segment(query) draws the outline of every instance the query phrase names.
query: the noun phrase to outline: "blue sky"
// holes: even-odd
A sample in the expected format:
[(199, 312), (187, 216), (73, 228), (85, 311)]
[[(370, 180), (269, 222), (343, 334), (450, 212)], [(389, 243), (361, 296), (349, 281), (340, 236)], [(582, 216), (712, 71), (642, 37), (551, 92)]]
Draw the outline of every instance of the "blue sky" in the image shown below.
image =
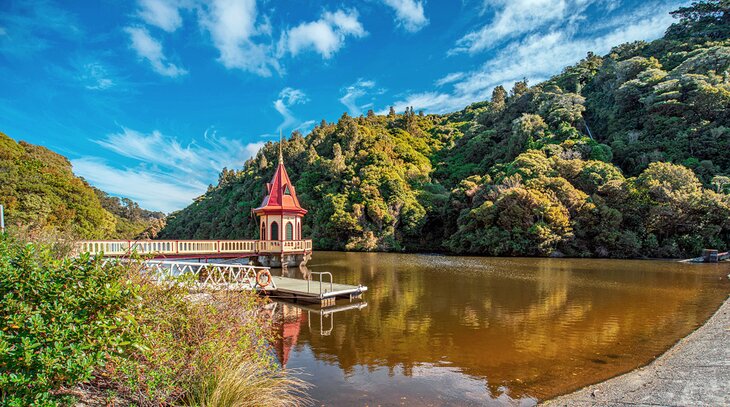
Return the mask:
[(371, 109), (381, 113), (393, 104), (399, 112), (407, 106), (433, 113), (456, 111), (470, 103), (487, 99), (495, 85), (509, 85), (524, 77), (536, 84), (584, 57), (589, 50), (602, 55), (621, 42), (659, 38), (673, 19), (667, 13), (687, 1), (583, 0), (426, 0), (294, 1), (238, 0), (36, 1), (0, 0), (0, 130), (13, 138), (42, 145), (70, 158), (76, 174), (111, 194), (133, 198), (144, 207), (167, 212), (183, 208), (203, 192), (224, 166), (237, 169), (264, 144), (296, 129), (305, 133), (321, 120), (336, 121), (344, 111), (356, 116)]

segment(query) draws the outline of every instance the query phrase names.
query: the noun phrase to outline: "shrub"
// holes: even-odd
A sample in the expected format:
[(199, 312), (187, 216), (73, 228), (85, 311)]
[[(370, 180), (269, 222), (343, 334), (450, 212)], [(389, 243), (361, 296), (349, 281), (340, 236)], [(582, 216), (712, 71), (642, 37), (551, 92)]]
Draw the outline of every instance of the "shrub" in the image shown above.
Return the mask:
[(90, 258), (87, 254), (75, 259), (55, 259), (50, 245), (42, 244), (22, 243), (2, 235), (0, 239), (0, 358), (0, 403), (12, 406), (41, 405), (57, 405), (59, 400), (59, 390), (90, 380), (95, 369), (112, 355), (120, 353), (133, 343), (136, 327), (128, 306), (134, 301), (138, 288), (127, 279), (127, 267), (117, 264), (104, 264), (101, 258)]
[[(273, 398), (262, 404), (268, 406), (291, 405), (290, 399), (299, 399), (300, 382), (292, 378), (278, 366), (268, 344), (274, 338), (265, 313), (261, 311), (266, 302), (254, 293), (230, 291), (191, 293), (183, 279), (176, 284), (154, 284), (139, 275), (140, 301), (134, 316), (140, 327), (141, 345), (109, 360), (99, 376), (107, 379), (109, 385), (117, 394), (131, 403), (141, 406), (176, 405), (184, 404), (199, 405), (220, 405), (221, 396), (228, 400), (238, 397), (248, 397), (250, 392), (241, 390), (247, 388), (256, 389), (261, 382), (276, 387), (279, 395), (286, 393), (287, 397)], [(244, 399), (240, 399), (230, 406), (251, 405)]]

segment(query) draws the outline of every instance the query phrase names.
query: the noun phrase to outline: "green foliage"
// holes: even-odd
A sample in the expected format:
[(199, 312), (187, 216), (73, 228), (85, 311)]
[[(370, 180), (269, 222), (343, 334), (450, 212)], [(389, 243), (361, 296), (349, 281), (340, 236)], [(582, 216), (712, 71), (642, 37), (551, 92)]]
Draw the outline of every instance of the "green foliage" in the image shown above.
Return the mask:
[[(493, 90), (492, 100), (475, 103), (458, 112), (444, 115), (415, 115), (412, 108), (398, 115), (392, 107), (387, 116), (341, 117), (337, 123), (323, 122), (305, 137), (296, 134), (284, 144), (285, 161), (304, 206), (311, 211), (305, 218), (304, 234), (313, 238), (318, 249), (377, 250), (446, 250), (459, 253), (506, 255), (555, 255), (629, 257), (694, 256), (703, 246), (727, 249), (730, 239), (727, 222), (730, 163), (730, 48), (727, 0), (697, 2), (674, 13), (678, 20), (660, 40), (619, 45), (604, 57), (592, 54), (545, 82), (531, 87), (524, 81), (517, 82), (508, 94), (500, 85)], [(278, 146), (269, 143), (231, 179), (220, 183), (169, 222), (161, 235), (177, 238), (249, 238), (256, 235), (256, 223), (249, 211), (261, 202), (263, 186), (271, 177)]]
[[(301, 395), (307, 384), (291, 377), (277, 366), (267, 347), (274, 338), (269, 319), (261, 310), (264, 300), (252, 292), (225, 292), (209, 294), (192, 294), (183, 277), (174, 284), (161, 284), (151, 281), (149, 273), (140, 273), (140, 264), (133, 262), (108, 262), (83, 254), (77, 258), (64, 258), (49, 244), (23, 244), (4, 235), (0, 237), (0, 384), (0, 406), (48, 406), (73, 404), (74, 387), (83, 383), (87, 393), (106, 392), (125, 405), (219, 405), (222, 398), (235, 405), (292, 405), (307, 399)], [(261, 383), (271, 387), (272, 392), (255, 395), (248, 390)]]
[(288, 390), (287, 377), (279, 372), (267, 348), (273, 337), (265, 319), (256, 312), (264, 302), (255, 293), (226, 291), (212, 294), (191, 294), (183, 279), (177, 284), (155, 284), (140, 276), (135, 276), (140, 287), (139, 298), (132, 315), (139, 325), (139, 345), (104, 364), (103, 373), (111, 382), (114, 391), (125, 399), (139, 405), (157, 405), (184, 404), (195, 399), (206, 398), (218, 388), (221, 380), (230, 380), (238, 368), (245, 366), (249, 376), (237, 376), (243, 386), (266, 380), (280, 389)]
[(129, 347), (135, 335), (136, 325), (129, 312), (139, 287), (126, 280), (127, 268), (119, 265), (102, 265), (102, 258), (90, 258), (86, 255), (75, 259), (56, 259), (50, 247), (45, 245), (23, 244), (2, 235), (0, 242), (0, 330), (0, 404), (12, 406), (43, 405), (56, 405), (59, 401), (56, 391), (91, 379), (93, 372), (114, 354), (119, 354)]
[(17, 142), (0, 132), (0, 203), (4, 204), (7, 225), (30, 231), (48, 232), (53, 230), (70, 233), (77, 237), (89, 239), (118, 238), (133, 238), (144, 233), (153, 234), (164, 225), (164, 214), (141, 210), (137, 204), (127, 199), (123, 200), (108, 195), (90, 186), (85, 180), (74, 176), (70, 162), (64, 157), (42, 147), (23, 142)]

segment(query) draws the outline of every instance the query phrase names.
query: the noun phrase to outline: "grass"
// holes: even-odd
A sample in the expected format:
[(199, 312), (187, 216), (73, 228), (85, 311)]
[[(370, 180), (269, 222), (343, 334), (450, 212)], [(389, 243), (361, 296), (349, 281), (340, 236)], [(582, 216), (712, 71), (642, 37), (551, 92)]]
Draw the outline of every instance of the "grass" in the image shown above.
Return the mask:
[(212, 407), (246, 407), (265, 406), (276, 407), (304, 405), (310, 405), (311, 401), (306, 394), (309, 384), (281, 370), (272, 370), (262, 371), (259, 365), (245, 361), (237, 364), (229, 363), (207, 381), (203, 382), (197, 394), (193, 395), (189, 401), (189, 406)]

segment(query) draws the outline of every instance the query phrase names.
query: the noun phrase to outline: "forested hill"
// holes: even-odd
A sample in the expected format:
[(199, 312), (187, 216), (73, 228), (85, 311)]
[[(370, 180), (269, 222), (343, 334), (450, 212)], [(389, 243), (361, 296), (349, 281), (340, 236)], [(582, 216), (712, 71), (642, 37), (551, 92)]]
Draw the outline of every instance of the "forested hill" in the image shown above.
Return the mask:
[(0, 132), (0, 202), (5, 208), (6, 222), (9, 227), (32, 235), (42, 232), (59, 232), (72, 235), (71, 237), (88, 239), (154, 237), (164, 224), (165, 214), (142, 210), (138, 204), (130, 200), (113, 197), (91, 186), (87, 182), (73, 174), (70, 162), (64, 157), (45, 148), (24, 142), (17, 142)]
[[(730, 15), (727, 2), (707, 1), (674, 12), (678, 20), (660, 40), (619, 45), (606, 56), (591, 55), (546, 82), (530, 87), (524, 82), (516, 83), (508, 93), (502, 86), (494, 89), (492, 98), (448, 115), (423, 115), (408, 108), (404, 114), (342, 116), (336, 124), (323, 122), (305, 137), (297, 133), (283, 143), (284, 159), (303, 206), (308, 209), (304, 234), (313, 238), (317, 249), (439, 251), (494, 255), (554, 255), (628, 257), (672, 257), (697, 255), (703, 247), (726, 249), (730, 240), (730, 106)], [(269, 143), (240, 170), (223, 169), (218, 184), (185, 209), (171, 216), (161, 236), (178, 238), (252, 238), (257, 236), (256, 220), (250, 213), (260, 202), (276, 164), (278, 145)]]

